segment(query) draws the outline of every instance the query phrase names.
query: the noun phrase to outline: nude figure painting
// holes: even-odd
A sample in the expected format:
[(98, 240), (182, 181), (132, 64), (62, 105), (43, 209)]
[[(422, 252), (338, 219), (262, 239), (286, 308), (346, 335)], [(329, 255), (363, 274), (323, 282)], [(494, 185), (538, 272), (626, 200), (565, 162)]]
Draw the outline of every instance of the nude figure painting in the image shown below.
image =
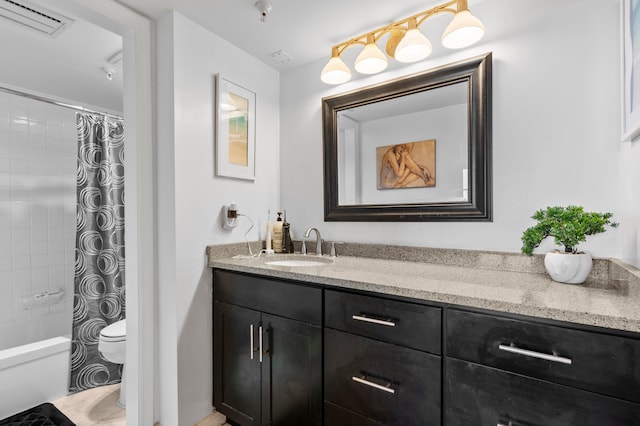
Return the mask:
[(434, 187), (436, 183), (436, 177), (435, 168), (436, 164), (435, 149), (435, 139), (380, 147), (376, 147), (376, 158), (378, 175), (377, 184), (378, 189), (414, 188), (425, 187)]

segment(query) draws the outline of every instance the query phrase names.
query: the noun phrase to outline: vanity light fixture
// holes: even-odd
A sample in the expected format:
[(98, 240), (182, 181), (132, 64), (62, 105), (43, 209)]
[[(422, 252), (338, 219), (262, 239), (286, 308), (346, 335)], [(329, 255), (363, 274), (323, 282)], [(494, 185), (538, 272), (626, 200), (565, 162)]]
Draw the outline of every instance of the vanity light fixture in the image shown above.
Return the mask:
[[(441, 41), (444, 47), (452, 49), (464, 48), (477, 42), (483, 37), (485, 29), (480, 20), (471, 14), (468, 8), (468, 0), (452, 0), (440, 5), (356, 37), (332, 47), (332, 56), (321, 72), (321, 80), (328, 84), (341, 84), (351, 79), (351, 72), (349, 68), (339, 56), (348, 48), (356, 44), (365, 45), (363, 49), (356, 59), (355, 64), (356, 71), (365, 74), (372, 74), (382, 71), (387, 67), (388, 61), (387, 56), (404, 63), (415, 62), (425, 58), (432, 52), (432, 46), (429, 40), (420, 32), (419, 27), (429, 18), (438, 14), (447, 12), (455, 15), (443, 33)], [(377, 46), (377, 41), (387, 33), (391, 33), (386, 45), (386, 56)]]
[(382, 71), (387, 67), (388, 63), (387, 57), (384, 54), (378, 47), (375, 42), (376, 41), (373, 35), (368, 35), (365, 47), (356, 59), (354, 67), (359, 72), (363, 74), (374, 74)]

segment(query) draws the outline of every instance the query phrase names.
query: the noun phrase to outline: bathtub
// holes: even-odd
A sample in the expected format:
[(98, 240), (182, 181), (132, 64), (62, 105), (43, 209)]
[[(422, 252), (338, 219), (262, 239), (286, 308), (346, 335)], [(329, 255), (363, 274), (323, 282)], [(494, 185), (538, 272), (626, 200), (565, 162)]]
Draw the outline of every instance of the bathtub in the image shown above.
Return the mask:
[(68, 393), (71, 340), (68, 336), (56, 337), (3, 350), (0, 350), (0, 419), (40, 404), (60, 398)]

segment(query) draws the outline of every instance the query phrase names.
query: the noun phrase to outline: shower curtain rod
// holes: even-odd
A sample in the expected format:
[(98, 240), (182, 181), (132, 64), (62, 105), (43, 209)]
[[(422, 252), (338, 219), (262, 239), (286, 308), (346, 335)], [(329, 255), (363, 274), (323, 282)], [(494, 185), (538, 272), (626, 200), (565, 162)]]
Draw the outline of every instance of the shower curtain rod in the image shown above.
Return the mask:
[(43, 102), (71, 109), (88, 113), (103, 115), (114, 118), (119, 119), (123, 119), (123, 117), (118, 115), (108, 113), (100, 111), (93, 110), (80, 106), (69, 104), (48, 98), (13, 89), (7, 88), (0, 85), (0, 91), (28, 98), (34, 100)]

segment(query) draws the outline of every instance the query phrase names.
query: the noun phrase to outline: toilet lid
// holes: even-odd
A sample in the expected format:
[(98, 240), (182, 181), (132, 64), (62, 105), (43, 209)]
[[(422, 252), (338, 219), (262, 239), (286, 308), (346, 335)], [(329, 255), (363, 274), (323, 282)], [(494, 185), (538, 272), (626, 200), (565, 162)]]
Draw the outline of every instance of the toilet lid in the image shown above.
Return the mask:
[(103, 340), (115, 341), (124, 340), (126, 339), (126, 320), (120, 320), (102, 329), (100, 335)]

